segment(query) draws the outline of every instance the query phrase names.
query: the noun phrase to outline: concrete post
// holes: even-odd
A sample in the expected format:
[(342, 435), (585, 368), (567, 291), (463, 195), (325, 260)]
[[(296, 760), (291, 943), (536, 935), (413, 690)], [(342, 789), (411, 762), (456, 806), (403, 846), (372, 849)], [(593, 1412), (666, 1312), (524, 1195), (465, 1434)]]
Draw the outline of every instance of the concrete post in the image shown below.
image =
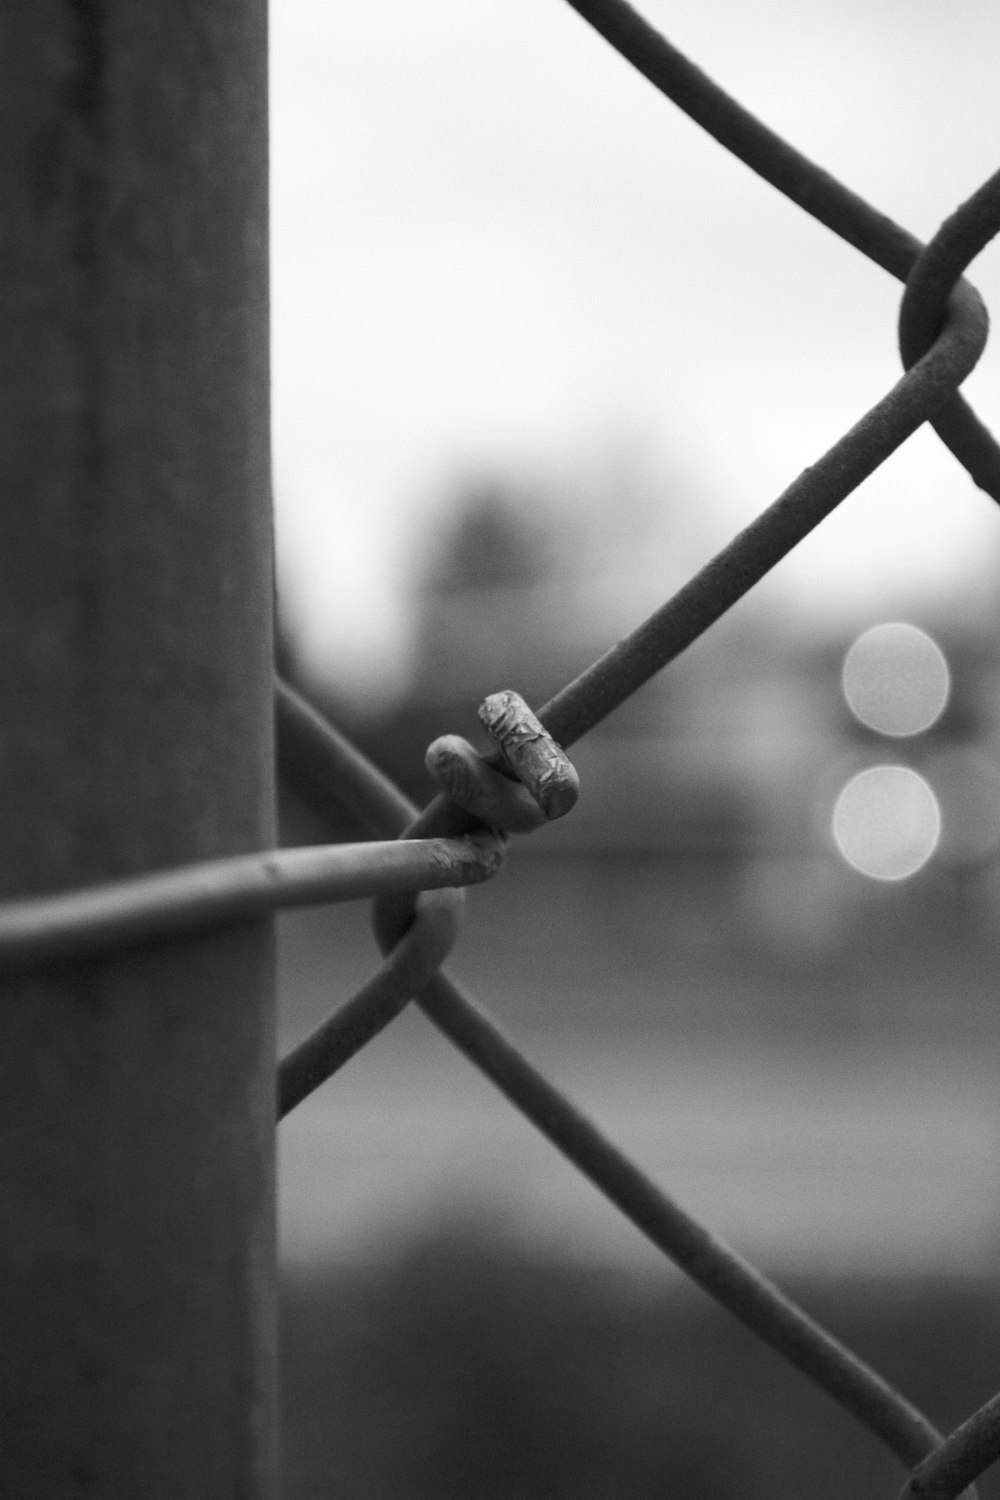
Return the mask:
[[(266, 21), (264, 0), (8, 0), (0, 19), (0, 897), (50, 891), (270, 844), (273, 837), (266, 183)], [(274, 1495), (273, 983), (270, 923), (258, 923), (0, 986), (0, 1493), (21, 1500), (221, 1500)]]

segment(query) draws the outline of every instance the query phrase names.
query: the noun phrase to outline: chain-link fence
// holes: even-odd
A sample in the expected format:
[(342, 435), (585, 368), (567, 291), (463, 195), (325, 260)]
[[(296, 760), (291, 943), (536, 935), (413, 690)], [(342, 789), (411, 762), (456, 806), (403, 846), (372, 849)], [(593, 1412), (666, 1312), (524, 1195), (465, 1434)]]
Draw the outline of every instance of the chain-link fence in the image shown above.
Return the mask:
[(760, 176), (903, 283), (898, 342), (905, 374), (864, 416), (668, 602), (534, 713), (513, 690), (486, 696), (479, 715), (496, 748), (485, 758), (455, 735), (433, 743), (426, 762), (443, 790), (422, 812), (283, 680), (275, 686), (279, 776), (334, 826), (345, 808), (369, 828), (371, 842), (244, 855), (51, 898), (8, 904), (0, 913), (0, 964), (6, 974), (32, 972), (76, 958), (98, 958), (183, 934), (208, 931), (284, 906), (375, 896), (375, 931), (385, 958), (372, 979), (279, 1063), (276, 1112), (283, 1117), (413, 1002), (540, 1132), (682, 1271), (867, 1428), (899, 1459), (907, 1475), (902, 1495), (955, 1497), (1000, 1455), (1000, 1395), (945, 1436), (897, 1390), (669, 1197), (548, 1080), (458, 987), (442, 967), (460, 929), (462, 885), (489, 878), (502, 866), (507, 833), (543, 830), (546, 822), (573, 812), (578, 778), (564, 752), (697, 639), (926, 421), (980, 488), (1000, 502), (1000, 448), (957, 391), (987, 342), (987, 319), (980, 297), (960, 274), (1000, 227), (1000, 172), (989, 180), (923, 245), (748, 114), (621, 0), (569, 0), (575, 10), (653, 85)]

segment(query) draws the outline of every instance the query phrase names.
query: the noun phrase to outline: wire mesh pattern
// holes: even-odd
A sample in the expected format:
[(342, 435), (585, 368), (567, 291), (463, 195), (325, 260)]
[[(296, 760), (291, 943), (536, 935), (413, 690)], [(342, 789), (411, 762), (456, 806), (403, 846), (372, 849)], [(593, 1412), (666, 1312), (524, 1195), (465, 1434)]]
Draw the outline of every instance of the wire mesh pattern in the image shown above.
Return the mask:
[(929, 422), (978, 486), (1000, 503), (1000, 447), (957, 391), (985, 348), (988, 318), (979, 296), (961, 272), (1000, 228), (1000, 172), (992, 176), (924, 245), (783, 141), (704, 76), (623, 0), (568, 0), (573, 9), (654, 86), (768, 183), (905, 284), (897, 332), (904, 375), (848, 432), (659, 609), (536, 712), (509, 689), (487, 697), (479, 713), (496, 746), (485, 758), (455, 735), (434, 741), (426, 761), (443, 790), (422, 811), (290, 687), (278, 679), (275, 691), (279, 775), (323, 817), (347, 808), (368, 827), (372, 842), (243, 856), (45, 900), (13, 903), (0, 910), (0, 970), (13, 971), (100, 956), (131, 945), (207, 929), (289, 905), (374, 897), (374, 931), (385, 958), (373, 978), (279, 1063), (276, 1112), (281, 1119), (414, 1001), (436, 1026), (665, 1256), (881, 1440), (908, 1471), (900, 1496), (947, 1498), (963, 1493), (1000, 1454), (1000, 1394), (945, 1437), (905, 1397), (662, 1191), (524, 1056), (442, 968), (461, 928), (462, 886), (491, 877), (503, 864), (506, 833), (531, 831), (572, 810), (578, 783), (565, 751), (710, 627), (920, 426)]

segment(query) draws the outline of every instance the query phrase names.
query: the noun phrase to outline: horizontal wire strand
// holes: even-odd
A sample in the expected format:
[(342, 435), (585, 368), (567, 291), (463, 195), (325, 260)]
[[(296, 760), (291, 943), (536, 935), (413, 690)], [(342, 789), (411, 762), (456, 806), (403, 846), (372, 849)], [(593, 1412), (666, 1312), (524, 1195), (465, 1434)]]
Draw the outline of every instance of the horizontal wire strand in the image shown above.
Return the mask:
[[(587, 1177), (694, 1280), (862, 1422), (908, 1467), (935, 1450), (942, 1439), (923, 1414), (754, 1270), (670, 1201), (533, 1068), (443, 975), (438, 975), (415, 997), (419, 1006)], [(986, 340), (986, 319), (977, 295), (963, 282), (948, 297), (948, 317), (935, 342), (880, 403), (676, 596), (540, 710), (539, 718), (560, 743), (570, 745), (707, 628), (940, 405), (974, 365)], [(409, 825), (408, 833), (462, 829), (472, 821), (444, 797), (438, 797)], [(382, 901), (383, 927), (391, 917), (405, 929), (406, 907)], [(395, 804), (391, 826), (397, 827), (403, 809)], [(364, 782), (363, 763), (351, 766)]]
[[(672, 600), (547, 704), (539, 716), (559, 743), (569, 745), (694, 640), (928, 417), (977, 483), (999, 500), (997, 444), (956, 392), (985, 343), (986, 323), (978, 296), (963, 283), (950, 294), (951, 340), (934, 327), (914, 332), (921, 320), (932, 322), (932, 299), (970, 260), (968, 235), (957, 234), (958, 261), (928, 294), (936, 262), (913, 237), (829, 176), (735, 103), (620, 0), (569, 0), (570, 4), (674, 102), (780, 191), (902, 281), (917, 267), (914, 286), (901, 311), (901, 345), (907, 367), (919, 365), (933, 336), (937, 355), (920, 382), (905, 379), (825, 456), (818, 481), (813, 467)], [(429, 1017), (586, 1176), (695, 1281), (874, 1432), (909, 1467), (923, 1458), (926, 1471), (955, 1477), (947, 1457), (975, 1451), (968, 1478), (981, 1471), (983, 1444), (991, 1438), (992, 1416), (981, 1420), (972, 1440), (954, 1435), (944, 1443), (924, 1415), (759, 1274), (670, 1201), (530, 1064), (440, 972), (416, 998)], [(409, 826), (461, 829), (469, 820), (440, 796)], [(398, 832), (405, 812), (396, 800), (382, 828)], [(904, 1494), (931, 1493), (912, 1476)]]
[[(779, 1291), (771, 1282), (672, 1201), (578, 1110), (439, 969), (457, 933), (461, 895), (453, 888), (490, 877), (503, 861), (503, 839), (478, 833), (475, 837), (419, 838), (242, 855), (0, 908), (0, 970), (76, 960), (209, 929), (285, 907), (370, 896), (408, 896), (404, 935), (366, 986), (282, 1061), (277, 1112), (285, 1114), (398, 1014), (410, 995), (444, 1035), (645, 1235), (713, 1297), (849, 1411), (914, 1470), (902, 1494), (950, 1500), (1000, 1452), (1000, 1396), (944, 1440), (911, 1403)], [(558, 742), (570, 746), (705, 631), (927, 419), (981, 487), (1000, 500), (1000, 448), (956, 391), (985, 346), (986, 320), (978, 293), (958, 276), (996, 230), (1000, 207), (1000, 173), (945, 223), (927, 248), (771, 132), (695, 68), (622, 0), (568, 0), (569, 4), (654, 84), (764, 179), (908, 286), (900, 314), (900, 346), (907, 372), (888, 394), (676, 595), (546, 704), (538, 717)], [(417, 816), (407, 799), (283, 683), (275, 694), (283, 774), (321, 812), (345, 800), (376, 832), (468, 834), (476, 824), (442, 797)]]
[(497, 872), (504, 858), (504, 845), (498, 837), (482, 834), (454, 839), (400, 840), (275, 850), (212, 861), (66, 893), (5, 903), (0, 908), (0, 973), (13, 973), (47, 965), (99, 957), (149, 943), (201, 933), (281, 909), (364, 898), (387, 893), (416, 892), (483, 881)]
[[(442, 970), (437, 972), (413, 998), (426, 1015), (625, 1216), (718, 1302), (821, 1387), (891, 1449), (909, 1469), (933, 1449), (941, 1437), (927, 1419), (876, 1372), (837, 1341), (766, 1278), (664, 1195), (588, 1118), (533, 1067)], [(330, 726), (327, 737), (319, 737), (313, 717), (288, 711), (280, 717), (279, 771), (301, 764), (304, 758), (297, 736), (309, 737), (310, 753), (321, 756), (327, 746), (340, 781), (336, 806), (357, 792), (360, 800), (378, 795), (385, 813), (382, 832), (389, 832), (401, 822), (401, 794), (389, 799), (374, 789), (385, 778), (356, 750), (343, 755), (343, 737)], [(345, 1005), (344, 1031), (363, 1023), (371, 1037), (382, 1026), (359, 995)], [(300, 788), (320, 817), (330, 816), (316, 790), (320, 776)], [(298, 697), (286, 684), (282, 691), (287, 706)], [(396, 997), (383, 1025), (403, 1008)]]

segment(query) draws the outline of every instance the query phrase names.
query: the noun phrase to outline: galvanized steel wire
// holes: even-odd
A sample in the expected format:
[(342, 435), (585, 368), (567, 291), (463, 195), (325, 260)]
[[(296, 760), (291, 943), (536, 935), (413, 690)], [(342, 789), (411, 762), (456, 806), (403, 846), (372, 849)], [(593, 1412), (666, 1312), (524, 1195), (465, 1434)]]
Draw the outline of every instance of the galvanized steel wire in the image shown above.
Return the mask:
[(332, 824), (345, 808), (375, 836), (376, 842), (264, 853), (178, 870), (88, 892), (10, 904), (0, 911), (0, 969), (58, 965), (206, 929), (292, 904), (375, 896), (375, 932), (385, 956), (373, 978), (280, 1062), (276, 1076), (279, 1119), (329, 1078), (412, 1001), (643, 1234), (700, 1286), (879, 1438), (909, 1472), (900, 1497), (945, 1500), (962, 1492), (1000, 1455), (1000, 1395), (945, 1437), (899, 1392), (661, 1190), (537, 1069), (441, 968), (459, 932), (465, 884), (490, 877), (501, 865), (505, 833), (536, 828), (572, 808), (576, 774), (563, 753), (709, 628), (924, 423), (929, 422), (978, 486), (1000, 502), (1000, 446), (958, 392), (985, 347), (989, 322), (980, 297), (961, 273), (1000, 228), (1000, 171), (952, 214), (926, 246), (837, 181), (728, 97), (623, 0), (567, 0), (571, 7), (652, 84), (769, 184), (905, 284), (897, 333), (904, 373), (886, 394), (675, 595), (533, 714), (515, 694), (492, 695), (480, 713), (496, 744), (486, 758), (452, 736), (432, 745), (427, 761), (445, 789), (421, 811), (285, 682), (275, 682), (279, 776)]
[(497, 836), (485, 831), (470, 837), (345, 844), (277, 850), (210, 861), (133, 879), (0, 906), (0, 973), (8, 974), (83, 958), (96, 958), (154, 942), (196, 934), (281, 909), (353, 900), (390, 893), (419, 892), (488, 880), (502, 866), (505, 850)]

